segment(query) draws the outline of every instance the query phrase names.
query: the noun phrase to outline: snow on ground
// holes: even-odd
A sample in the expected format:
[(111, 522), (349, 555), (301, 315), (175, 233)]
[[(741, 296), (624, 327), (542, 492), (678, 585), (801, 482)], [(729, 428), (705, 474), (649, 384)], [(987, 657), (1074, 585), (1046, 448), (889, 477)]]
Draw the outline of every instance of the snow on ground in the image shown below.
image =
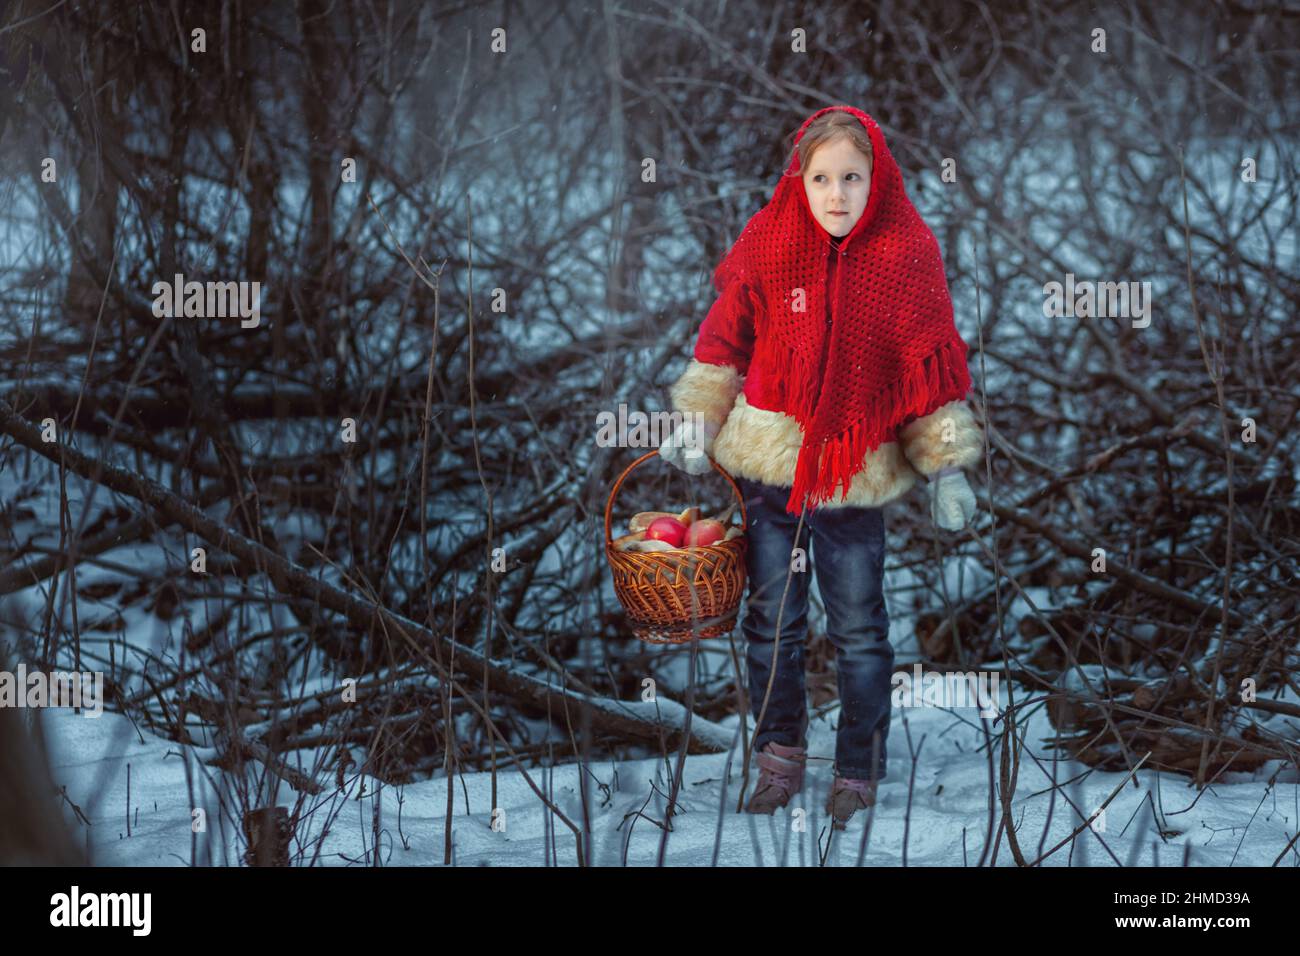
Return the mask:
[[(217, 787), (228, 792), (229, 775), (205, 764), (215, 750), (190, 747), (188, 762), (180, 747), (111, 712), (92, 720), (64, 710), (43, 711), (55, 780), (91, 822), (88, 843), (99, 865), (238, 864), (240, 849), (237, 820), (220, 811)], [(1186, 851), (1190, 865), (1271, 865), (1298, 827), (1300, 804), (1296, 772), (1286, 769), (1270, 789), (1275, 763), (1252, 774), (1227, 774), (1199, 797), (1183, 777), (1145, 770), (1109, 804), (1103, 832), (1082, 834), (1071, 860), (1067, 845), (1044, 865), (1181, 865)], [(867, 865), (901, 865), (927, 866), (977, 864), (989, 825), (990, 781), (980, 720), (975, 709), (896, 708), (889, 737), (889, 776), (883, 781), (865, 856)], [(669, 865), (818, 865), (829, 830), (822, 806), (830, 783), (838, 705), (831, 704), (810, 726), (810, 765), (804, 790), (788, 812), (772, 818), (733, 813), (741, 781), (739, 752), (687, 757), (678, 810), (663, 859)], [(373, 839), (374, 793), (379, 792), (381, 860), (390, 865), (442, 865), (446, 805), (445, 777), (399, 787), (380, 787), (377, 781), (349, 779), (346, 794), (301, 795), (309, 814), (297, 835), (311, 844), (328, 828), (317, 864), (344, 865), (364, 859)], [(496, 780), (502, 814), (492, 829), (491, 774), (473, 772), (455, 780), (452, 831), (456, 865), (546, 865), (549, 850), (559, 865), (574, 865), (574, 837), (567, 826), (549, 813), (523, 776), (503, 761)], [(587, 779), (594, 863), (601, 865), (654, 865), (675, 753), (667, 764), (661, 758), (592, 764)], [(1049, 792), (1051, 729), (1041, 708), (1030, 711), (1022, 731), (1043, 769), (1025, 755), (1012, 807), (1023, 852), (1031, 860), (1083, 822), (1059, 792), (1053, 805)], [(1125, 777), (1063, 760), (1056, 768), (1057, 781), (1087, 775), (1065, 794), (1089, 816)], [(574, 763), (527, 772), (570, 821), (581, 830), (580, 772)], [(172, 655), (178, 635), (133, 606), (114, 639)], [(952, 555), (944, 561), (950, 601), (988, 585), (988, 572), (978, 562)], [(891, 638), (897, 654), (895, 671), (910, 670), (916, 651), (909, 609), (891, 596)], [(828, 865), (854, 864), (866, 818), (861, 811), (825, 857)], [(6, 597), (7, 613), (25, 618), (44, 605), (38, 588)], [(681, 653), (663, 663), (660, 679), (678, 688), (685, 682), (687, 656)], [(132, 545), (104, 557), (141, 568), (152, 567), (144, 546)], [(731, 674), (729, 657), (706, 643), (709, 681)], [(112, 570), (89, 565), (78, 576), (82, 586), (114, 578)], [(1295, 720), (1274, 716), (1260, 723), (1293, 740)], [(915, 583), (905, 568), (887, 569), (891, 589)], [(207, 832), (191, 836), (192, 807), (206, 810)], [(82, 652), (96, 660), (108, 652), (85, 633)], [(1048, 589), (1031, 588), (1031, 597), (1040, 608), (1056, 605)], [(276, 802), (291, 809), (300, 795), (284, 784)], [(1008, 612), (1009, 629), (1027, 610), (1018, 596)], [(1161, 809), (1163, 843), (1151, 824), (1151, 804)], [(739, 723), (734, 715), (716, 725), (734, 739)], [(996, 863), (1014, 864), (1003, 837)], [(335, 679), (314, 675), (308, 690), (331, 685)], [(36, 511), (46, 504), (40, 494), (23, 498)], [(87, 828), (68, 811), (69, 819), (84, 839)], [(1041, 833), (1050, 810), (1051, 828), (1045, 839)], [(1294, 865), (1300, 856), (1293, 852), (1281, 862)], [(660, 708), (667, 715), (673, 707), (661, 697)]]
[[(193, 760), (194, 798), (177, 745), (137, 730), (119, 714), (89, 720), (65, 709), (44, 711), (54, 777), (92, 822), (90, 844), (97, 865), (187, 865), (191, 858), (191, 805), (208, 807), (209, 833), (198, 840), (201, 863), (210, 836), (212, 861), (236, 863), (239, 841), (228, 823), (222, 835), (213, 791), (203, 778), (222, 774)], [(1274, 763), (1253, 774), (1228, 774), (1198, 797), (1185, 778), (1144, 770), (1110, 803), (1102, 832), (1081, 834), (1070, 860), (1068, 845), (1045, 861), (1048, 866), (1182, 865), (1205, 866), (1270, 866), (1296, 831), (1300, 800), (1294, 771), (1269, 788)], [(956, 866), (977, 864), (989, 820), (989, 772), (976, 710), (894, 707), (888, 777), (883, 781), (865, 857), (865, 865), (884, 866), (907, 865)], [(835, 711), (810, 725), (810, 764), (804, 790), (788, 812), (769, 817), (733, 813), (740, 777), (739, 754), (692, 755), (686, 759), (679, 811), (667, 844), (665, 865), (726, 865), (818, 865), (830, 827), (822, 808), (831, 777)], [(455, 782), (452, 831), (456, 865), (547, 865), (548, 845), (558, 865), (575, 864), (573, 831), (549, 814), (518, 769), (498, 771), (499, 827), (492, 829), (491, 774), (471, 772)], [(661, 758), (628, 762), (593, 764), (588, 778), (594, 864), (607, 866), (655, 864), (671, 770)], [(381, 789), (381, 859), (388, 865), (442, 865), (446, 801), (445, 778)], [(1052, 734), (1045, 716), (1037, 709), (1025, 730), (1043, 769), (1025, 755), (1013, 806), (1022, 851), (1030, 860), (1065, 837), (1082, 821), (1058, 792), (1047, 837), (1041, 835), (1049, 812), (1051, 757), (1042, 742)], [(363, 858), (371, 839), (376, 781), (367, 780), (362, 800), (352, 779), (347, 796), (306, 797), (320, 808), (305, 829), (314, 840), (326, 813), (336, 811), (317, 864), (344, 865)], [(583, 826), (576, 764), (527, 771), (575, 827)], [(1122, 773), (1091, 772), (1064, 793), (1089, 815), (1125, 777)], [(866, 821), (861, 811), (831, 846), (826, 865), (855, 865)], [(1167, 836), (1162, 843), (1151, 824), (1151, 805), (1161, 808)], [(1063, 760), (1055, 771), (1062, 782), (1088, 769)], [(1003, 836), (996, 864), (1015, 865)], [(292, 808), (296, 794), (285, 786), (278, 803)], [(1291, 852), (1282, 862), (1294, 866), (1298, 856)]]

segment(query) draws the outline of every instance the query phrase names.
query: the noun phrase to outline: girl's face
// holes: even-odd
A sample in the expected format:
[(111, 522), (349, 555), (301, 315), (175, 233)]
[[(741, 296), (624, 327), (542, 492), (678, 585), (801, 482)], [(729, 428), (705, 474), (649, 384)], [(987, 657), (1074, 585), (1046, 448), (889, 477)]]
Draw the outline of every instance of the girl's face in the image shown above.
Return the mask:
[(832, 236), (843, 237), (849, 233), (861, 217), (866, 207), (870, 188), (871, 162), (846, 136), (840, 136), (815, 148), (802, 175), (809, 206), (817, 222)]

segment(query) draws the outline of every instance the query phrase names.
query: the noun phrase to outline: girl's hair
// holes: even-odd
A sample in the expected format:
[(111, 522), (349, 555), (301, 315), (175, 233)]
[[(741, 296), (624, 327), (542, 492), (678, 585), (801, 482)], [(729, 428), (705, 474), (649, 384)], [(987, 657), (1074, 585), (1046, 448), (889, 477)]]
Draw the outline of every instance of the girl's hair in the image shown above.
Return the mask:
[[(831, 110), (819, 117), (810, 124), (795, 148), (798, 152), (800, 172), (806, 170), (810, 159), (816, 149), (841, 137), (847, 137), (855, 148), (865, 156), (870, 164), (875, 160), (868, 133), (860, 121), (851, 114), (843, 110)], [(791, 133), (791, 139), (797, 134)]]

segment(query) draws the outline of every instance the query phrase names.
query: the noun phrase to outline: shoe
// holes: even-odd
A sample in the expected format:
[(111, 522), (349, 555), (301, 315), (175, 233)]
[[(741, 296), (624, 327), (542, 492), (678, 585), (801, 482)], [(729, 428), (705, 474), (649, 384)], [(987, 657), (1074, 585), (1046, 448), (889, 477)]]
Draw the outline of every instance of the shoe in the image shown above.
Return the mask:
[(785, 806), (793, 796), (802, 789), (806, 751), (803, 747), (782, 745), (770, 741), (756, 756), (756, 762), (760, 769), (760, 775), (745, 809), (751, 813), (773, 814), (776, 809)]
[(868, 779), (846, 778), (836, 775), (826, 805), (826, 813), (832, 817), (834, 830), (845, 830), (848, 821), (857, 810), (874, 805), (876, 801), (876, 792), (877, 782)]

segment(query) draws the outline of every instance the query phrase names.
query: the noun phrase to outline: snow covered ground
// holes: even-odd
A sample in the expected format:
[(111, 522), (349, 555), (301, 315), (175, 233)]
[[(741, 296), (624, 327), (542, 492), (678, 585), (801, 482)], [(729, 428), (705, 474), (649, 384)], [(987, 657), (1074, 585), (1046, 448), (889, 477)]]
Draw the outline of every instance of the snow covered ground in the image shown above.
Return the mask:
[[(204, 763), (215, 755), (213, 748), (183, 748), (112, 712), (93, 720), (64, 709), (42, 711), (55, 781), (90, 822), (89, 829), (65, 803), (68, 819), (99, 865), (239, 865), (242, 842), (236, 819), (220, 810), (219, 786), (230, 803), (231, 775)], [(1227, 773), (1199, 796), (1184, 777), (1144, 769), (1111, 801), (1102, 824), (1050, 856), (1043, 865), (1271, 866), (1300, 826), (1300, 792), (1295, 771), (1271, 763), (1252, 773)], [(997, 799), (990, 817), (991, 784), (983, 727), (975, 708), (895, 707), (889, 742), (889, 776), (883, 781), (865, 852), (866, 865), (952, 866), (977, 865), (1002, 809)], [(665, 865), (855, 865), (867, 817), (863, 811), (826, 847), (831, 833), (823, 807), (832, 772), (837, 706), (833, 703), (810, 724), (810, 764), (804, 790), (787, 813), (765, 818), (734, 812), (741, 780), (740, 751), (687, 757), (677, 812), (664, 854)], [(276, 802), (291, 809), (301, 801), (295, 852), (308, 845), (299, 862), (317, 865), (363, 865), (378, 838), (380, 862), (389, 865), (442, 865), (447, 789), (445, 777), (396, 788), (349, 774), (344, 792), (335, 791), (332, 772), (318, 779), (329, 789), (317, 797), (282, 785)], [(503, 762), (497, 776), (499, 814), (493, 829), (490, 773), (471, 773), (455, 779), (452, 827), (455, 865), (575, 865), (573, 831), (545, 807), (519, 770)], [(656, 864), (675, 754), (671, 758), (593, 763), (586, 776), (593, 862), (600, 866)], [(1057, 782), (1082, 778), (1051, 795), (1053, 729), (1039, 706), (1029, 710), (1021, 731), (1043, 768), (1025, 753), (1012, 807), (1022, 852), (1030, 861), (1062, 841), (1101, 805), (1126, 776), (1062, 760), (1054, 768)], [(114, 643), (145, 648), (164, 659), (175, 658), (182, 633), (133, 605), (125, 609)], [(917, 653), (910, 607), (893, 596), (910, 591), (910, 571), (890, 565), (886, 571), (897, 672), (910, 670)], [(570, 763), (527, 772), (579, 831), (583, 826), (579, 767)], [(947, 591), (954, 601), (988, 584), (988, 570), (970, 557), (945, 559)], [(141, 573), (159, 561), (157, 545), (131, 544), (102, 557)], [(28, 588), (3, 598), (7, 616), (32, 623), (45, 601), (39, 588)], [(712, 644), (701, 657), (702, 681), (728, 679), (730, 657)], [(54, 484), (47, 481), (20, 497), (36, 524), (52, 502)], [(679, 652), (656, 669), (661, 685), (684, 686), (688, 656)], [(91, 564), (78, 575), (81, 588), (123, 576), (124, 571)], [(1296, 720), (1273, 714), (1260, 722), (1279, 735), (1297, 738)], [(107, 642), (84, 632), (82, 653), (95, 663), (108, 656)], [(304, 693), (336, 685), (336, 677), (313, 672)], [(1018, 597), (1007, 610), (1007, 627), (1013, 630), (1026, 609)], [(1056, 604), (1047, 588), (1030, 588), (1029, 594), (1040, 608)], [(74, 515), (85, 505), (81, 482), (69, 480)], [(207, 831), (192, 834), (193, 808), (204, 810)], [(994, 863), (1015, 865), (1003, 835)], [(739, 720), (733, 715), (713, 727), (734, 738)], [(99, 616), (86, 599), (82, 623)], [(1293, 849), (1280, 862), (1294, 867), (1300, 855)], [(304, 771), (316, 755), (303, 750)], [(250, 629), (275, 624), (249, 619)], [(813, 625), (822, 616), (814, 602)]]
[[(55, 781), (91, 821), (89, 844), (97, 865), (188, 865), (191, 859), (191, 806), (208, 806), (209, 831), (196, 837), (200, 862), (237, 863), (239, 839), (228, 823), (222, 828), (208, 776), (222, 773), (191, 760), (192, 788), (178, 746), (136, 730), (127, 719), (111, 713), (89, 720), (64, 709), (44, 711)], [(1293, 770), (1268, 787), (1276, 764), (1252, 774), (1227, 774), (1198, 797), (1185, 778), (1141, 770), (1107, 808), (1103, 832), (1085, 833), (1044, 861), (1048, 866), (1270, 866), (1297, 829), (1300, 793)], [(989, 825), (990, 773), (976, 711), (896, 707), (891, 731), (889, 777), (883, 782), (863, 862), (870, 865), (942, 866), (977, 865)], [(822, 807), (830, 783), (834, 711), (810, 726), (810, 765), (804, 790), (787, 813), (766, 817), (733, 812), (741, 774), (739, 755), (693, 755), (686, 759), (679, 806), (663, 859), (666, 865), (818, 866), (856, 864), (866, 822), (864, 810), (825, 848), (831, 832)], [(517, 769), (499, 770), (497, 828), (492, 827), (491, 774), (475, 772), (455, 781), (452, 829), (455, 865), (574, 865), (573, 831), (546, 809)], [(672, 764), (647, 758), (635, 762), (593, 764), (588, 778), (593, 863), (604, 866), (656, 864)], [(380, 860), (387, 865), (442, 865), (446, 801), (445, 778), (380, 789)], [(1049, 787), (1052, 762), (1041, 743), (1052, 731), (1040, 709), (1026, 726), (1028, 738), (1044, 768), (1025, 756), (1013, 805), (1021, 851), (1031, 860), (1063, 839), (1083, 821), (1058, 793), (1053, 807)], [(347, 865), (364, 860), (372, 839), (377, 782), (368, 778), (360, 800), (358, 781), (351, 780), (348, 793), (305, 798), (322, 819), (328, 807), (339, 812), (323, 842), (316, 865)], [(575, 826), (582, 827), (578, 766), (569, 764), (528, 772)], [(1093, 771), (1063, 791), (1086, 816), (1094, 811), (1126, 775)], [(1088, 769), (1063, 760), (1055, 769), (1062, 782)], [(321, 828), (313, 822), (300, 827), (299, 837), (314, 842)], [(1003, 836), (996, 865), (1015, 865)], [(1152, 805), (1162, 812), (1163, 841), (1153, 828)], [(279, 803), (292, 808), (296, 796), (286, 785)], [(1281, 865), (1296, 865), (1298, 855), (1289, 851)]]

